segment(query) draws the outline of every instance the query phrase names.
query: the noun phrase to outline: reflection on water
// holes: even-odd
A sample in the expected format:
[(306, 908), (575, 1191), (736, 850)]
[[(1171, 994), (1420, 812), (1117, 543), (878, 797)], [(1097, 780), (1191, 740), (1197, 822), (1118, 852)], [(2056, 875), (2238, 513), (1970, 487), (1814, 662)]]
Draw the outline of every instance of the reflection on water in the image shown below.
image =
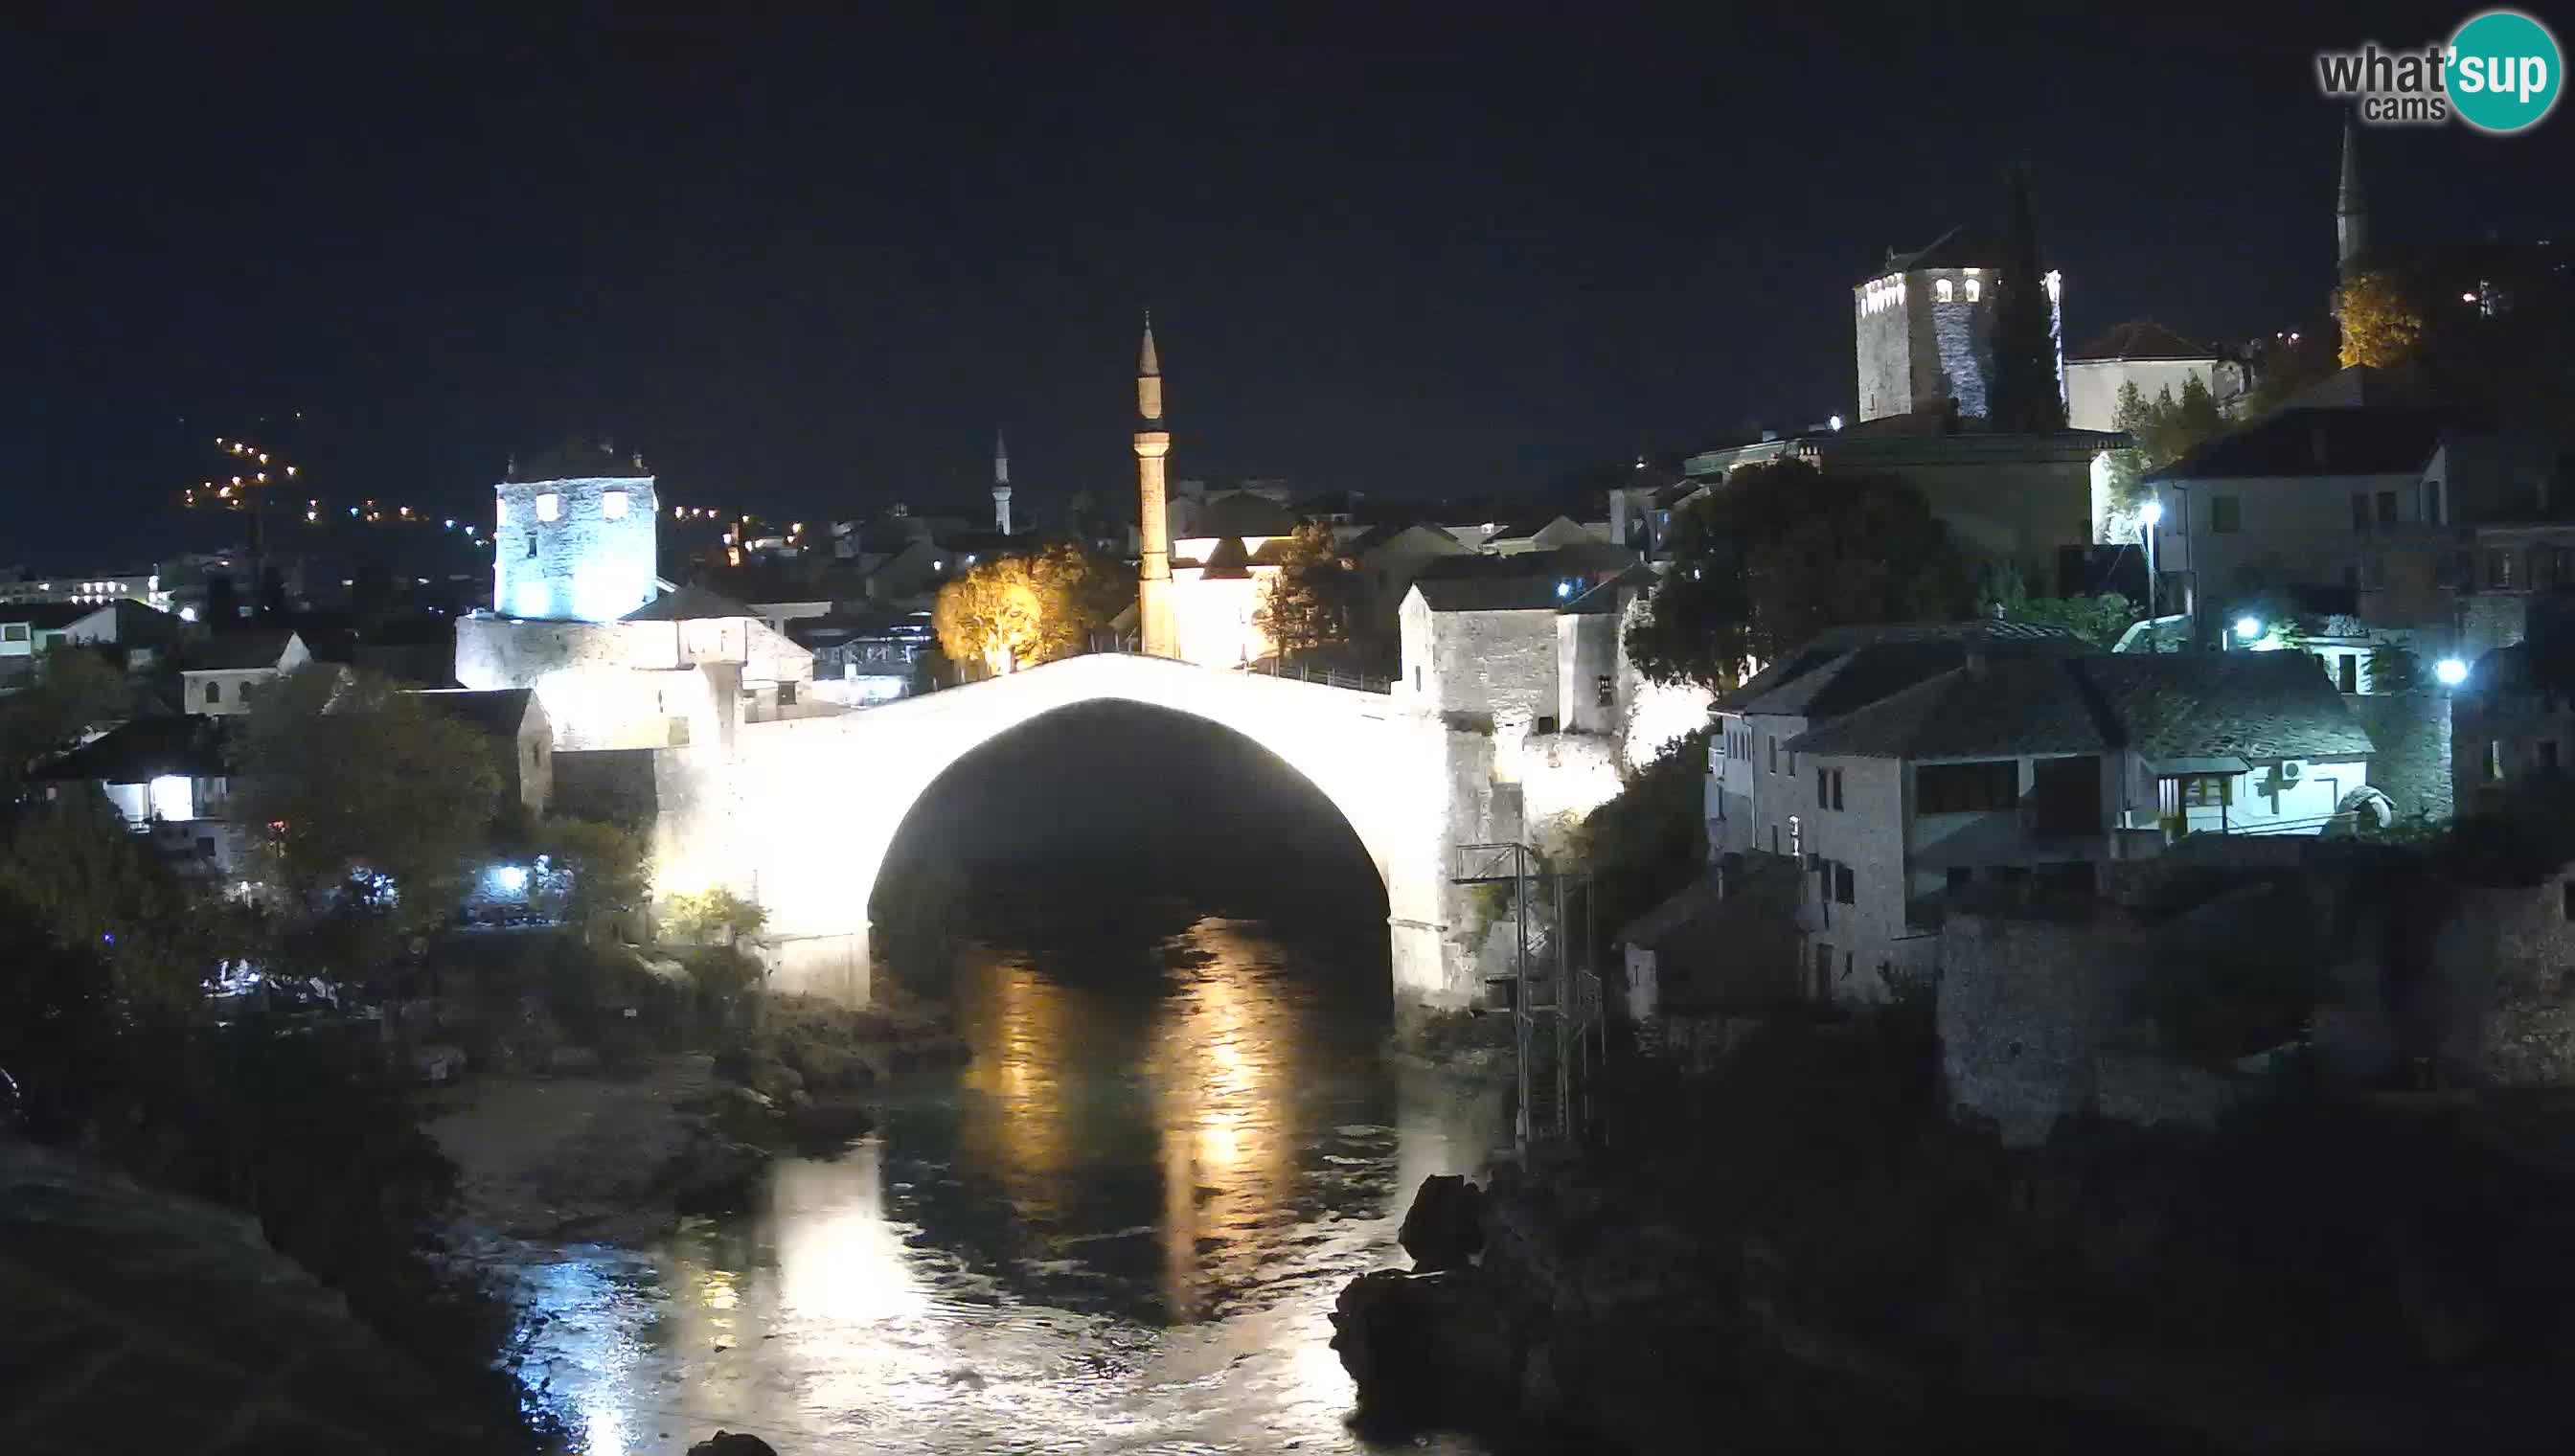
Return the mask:
[(1316, 961), (1333, 953), (1253, 922), (1204, 919), (1167, 941), (1092, 929), (1049, 933), (1036, 949), (971, 953), (957, 971), (958, 1020), (976, 1054), (966, 1067), (890, 1087), (882, 1130), (833, 1161), (781, 1160), (764, 1210), (737, 1220), (697, 1223), (649, 1253), (584, 1250), (527, 1271), (526, 1381), (534, 1398), (568, 1414), (598, 1453), (681, 1451), (719, 1426), (760, 1433), (784, 1451), (1109, 1452), (1359, 1448), (1344, 1426), (1351, 1388), (1327, 1346), (1330, 1301), (1352, 1274), (1398, 1261), (1393, 1225), (1420, 1176), (1475, 1169), (1499, 1126), (1496, 1100), (1381, 1060), (1384, 989)]

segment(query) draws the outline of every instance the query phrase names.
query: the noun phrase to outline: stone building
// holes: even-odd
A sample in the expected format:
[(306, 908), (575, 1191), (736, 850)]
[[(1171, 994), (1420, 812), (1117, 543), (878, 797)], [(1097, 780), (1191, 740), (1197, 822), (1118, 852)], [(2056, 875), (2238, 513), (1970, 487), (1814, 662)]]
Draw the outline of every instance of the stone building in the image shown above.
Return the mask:
[(247, 712), (246, 693), (314, 661), (300, 635), (286, 629), (221, 632), (189, 648), (183, 658), (181, 709), (186, 713), (219, 716), (235, 715)]
[(658, 498), (640, 455), (621, 460), (605, 448), (574, 439), (530, 462), (525, 479), (515, 477), (496, 485), (494, 605), (497, 612), (514, 619), (614, 622), (653, 600), (657, 590)]
[[(2007, 250), (2001, 242), (1974, 237), (1954, 228), (1924, 248), (1900, 255), (1890, 249), (1883, 264), (1851, 291), (1856, 342), (1858, 420), (1864, 422), (1897, 415), (1953, 413), (1963, 419), (1981, 420), (1988, 416), (1998, 275)], [(2053, 270), (2044, 275), (2060, 393), (2063, 389), (2061, 277)]]
[(2221, 410), (2239, 400), (2247, 384), (2241, 367), (2222, 359), (2216, 351), (2151, 321), (2137, 320), (2118, 325), (2066, 354), (2064, 373), (2067, 422), (2071, 428), (2104, 432), (2118, 430), (2117, 415), (2120, 393), (2133, 384), (2144, 404), (2151, 405), (2167, 392), (2177, 402), (2192, 381), (2207, 389)]
[(532, 819), (547, 814), (552, 801), (554, 755), (552, 728), (534, 692), (524, 688), (478, 691), (457, 689), (420, 691), (412, 696), (491, 738), (502, 766), (503, 798), (517, 802)]

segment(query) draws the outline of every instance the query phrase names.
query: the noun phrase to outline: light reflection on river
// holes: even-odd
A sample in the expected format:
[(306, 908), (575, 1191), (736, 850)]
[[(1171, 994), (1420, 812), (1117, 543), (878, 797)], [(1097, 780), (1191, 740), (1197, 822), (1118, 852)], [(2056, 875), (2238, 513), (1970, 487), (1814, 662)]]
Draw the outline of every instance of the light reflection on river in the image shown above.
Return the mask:
[[(884, 1127), (837, 1160), (782, 1159), (765, 1209), (734, 1221), (696, 1222), (646, 1254), (597, 1249), (529, 1270), (524, 1379), (537, 1400), (564, 1414), (600, 1456), (681, 1451), (721, 1427), (758, 1433), (788, 1456), (825, 1452), (1187, 1452), (1362, 1449), (1345, 1425), (1352, 1389), (1327, 1345), (1331, 1300), (1353, 1274), (1400, 1262), (1393, 1231), (1412, 1188), (1430, 1172), (1476, 1172), (1500, 1124), (1497, 1098), (1383, 1060), (1384, 996), (1312, 962), (1322, 952), (1254, 922), (1205, 918), (1157, 946), (1072, 935), (1035, 953), (970, 948), (957, 969), (958, 1021), (976, 1055), (962, 1069), (907, 1077), (886, 1091)], [(1428, 1450), (1479, 1451), (1465, 1439), (1440, 1438)]]

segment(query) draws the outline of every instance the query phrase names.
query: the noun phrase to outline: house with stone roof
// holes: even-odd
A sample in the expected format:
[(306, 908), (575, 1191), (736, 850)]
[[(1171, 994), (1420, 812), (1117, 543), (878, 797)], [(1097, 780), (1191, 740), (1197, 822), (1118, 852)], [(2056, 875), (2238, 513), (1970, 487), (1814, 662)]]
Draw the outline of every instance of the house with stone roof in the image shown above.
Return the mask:
[(2152, 320), (2133, 320), (2115, 326), (2067, 353), (2064, 369), (2067, 422), (2071, 429), (2117, 431), (2118, 396), (2126, 386), (2135, 385), (2142, 401), (2151, 405), (2167, 391), (2176, 401), (2194, 379), (2222, 409), (2241, 398), (2247, 385), (2244, 369), (2222, 358), (2216, 349), (2188, 339)]
[(1776, 778), (1800, 801), (1790, 851), (1807, 877), (1799, 915), (1810, 994), (1816, 999), (1874, 1001), (1934, 971), (1945, 892), (1976, 883), (2025, 882), (2088, 890), (2103, 860), (2151, 857), (2186, 834), (2315, 836), (2369, 799), (2373, 742), (2313, 658), (2298, 652), (2153, 655), (1999, 655), (1975, 646), (1955, 665), (1793, 735), (1778, 746), (1788, 768)]

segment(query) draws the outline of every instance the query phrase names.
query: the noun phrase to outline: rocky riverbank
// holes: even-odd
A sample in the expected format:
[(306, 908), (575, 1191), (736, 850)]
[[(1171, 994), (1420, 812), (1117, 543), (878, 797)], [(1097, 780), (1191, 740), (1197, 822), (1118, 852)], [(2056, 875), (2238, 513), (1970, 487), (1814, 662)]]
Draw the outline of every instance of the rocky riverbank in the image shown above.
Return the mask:
[(1660, 1082), (1610, 1094), (1612, 1144), (1578, 1164), (1501, 1172), (1481, 1194), (1427, 1186), (1406, 1241), (1415, 1269), (1365, 1275), (1340, 1296), (1334, 1344), (1369, 1413), (1404, 1424), (1559, 1430), (1575, 1448), (1651, 1453), (1733, 1449), (1858, 1452), (1920, 1449), (1927, 1438), (2116, 1451), (2371, 1452), (2509, 1448), (2515, 1431), (2537, 1428), (2575, 1351), (2561, 1313), (2575, 1297), (2575, 1261), (2560, 1235), (2575, 1199), (2562, 1137), (2529, 1135), (2531, 1119), (2562, 1126), (2569, 1109), (2296, 1103), (2194, 1140), (2085, 1128), (2027, 1154), (1927, 1117), (1896, 1095), (1910, 1076), (1890, 1047), (1843, 1043), (1768, 1048), (1700, 1085)]

